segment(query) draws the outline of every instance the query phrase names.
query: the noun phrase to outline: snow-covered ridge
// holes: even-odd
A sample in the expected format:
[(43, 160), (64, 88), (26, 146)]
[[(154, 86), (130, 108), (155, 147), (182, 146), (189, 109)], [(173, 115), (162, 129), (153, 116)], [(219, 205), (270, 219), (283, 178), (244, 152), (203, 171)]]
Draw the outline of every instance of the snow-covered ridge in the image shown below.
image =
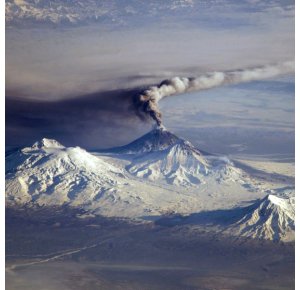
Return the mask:
[(294, 240), (295, 222), (295, 213), (294, 192), (291, 192), (289, 196), (278, 196), (271, 194), (267, 196), (262, 200), (256, 204), (252, 206), (248, 213), (239, 221), (235, 225), (232, 229), (235, 234), (247, 237), (264, 239), (289, 241)]
[(280, 197), (270, 194), (272, 195), (268, 195), (268, 200), (273, 204), (280, 208), (287, 215), (294, 221), (295, 217), (294, 198), (291, 197), (287, 198)]
[[(217, 1), (205, 0), (198, 1), (188, 0), (141, 1), (131, 0), (122, 1), (116, 0), (56, 0), (5, 0), (5, 15), (6, 23), (23, 25), (35, 23), (44, 24), (73, 24), (96, 22), (114, 24), (123, 26), (132, 24), (136, 26), (138, 23), (158, 21), (167, 16), (186, 19), (190, 20), (194, 19), (198, 21), (200, 15), (206, 11), (215, 10), (219, 10), (220, 6), (228, 7), (232, 1), (224, 0)], [(274, 5), (273, 1), (260, 1), (259, 6), (254, 0), (252, 4), (250, 1), (240, 1), (242, 5), (247, 5), (244, 7), (251, 7), (260, 11), (270, 11), (270, 9), (274, 9)], [(282, 3), (277, 3), (280, 9), (290, 13), (294, 6), (286, 4), (290, 1), (282, 1)], [(137, 23), (136, 19), (140, 20)]]
[(84, 23), (94, 21), (98, 21), (112, 23), (119, 25), (126, 25), (128, 21), (132, 21), (134, 17), (136, 17), (140, 15), (155, 16), (160, 13), (160, 10), (174, 12), (175, 10), (191, 8), (194, 4), (190, 1), (174, 0), (164, 1), (159, 3), (155, 3), (144, 1), (133, 1), (127, 0), (125, 4), (118, 1), (110, 0), (95, 1), (97, 0), (87, 0), (83, 1), (79, 0), (66, 1), (60, 0), (6, 0), (5, 7), (5, 14), (6, 22), (11, 24), (26, 23), (30, 22), (56, 24), (71, 24)]
[(6, 192), (7, 202), (26, 203), (33, 201), (41, 205), (45, 205), (69, 203), (74, 205), (89, 202), (98, 196), (122, 183), (125, 178), (122, 170), (112, 165), (89, 153), (84, 149), (77, 147), (66, 148), (57, 141), (44, 138), (31, 146), (23, 149), (8, 156), (6, 160)]
[[(182, 213), (190, 213), (196, 210), (202, 202), (196, 191), (189, 194), (188, 198), (181, 191), (182, 187), (174, 188), (170, 190), (167, 184), (162, 185), (147, 181), (143, 178), (137, 178), (125, 169), (124, 160), (119, 159), (120, 155), (116, 154), (112, 156), (92, 154), (79, 147), (65, 147), (55, 140), (43, 139), (30, 146), (9, 154), (6, 158), (6, 200), (7, 206), (22, 205), (38, 205), (42, 206), (65, 205), (83, 208), (93, 214), (98, 214), (110, 216), (131, 217), (140, 217), (152, 215), (157, 216), (163, 213), (176, 210)], [(142, 153), (145, 159), (152, 158), (151, 152)]]
[[(234, 180), (240, 177), (228, 161), (221, 159), (208, 162), (204, 156), (188, 142), (169, 132), (164, 128), (159, 128), (132, 142), (133, 147), (129, 146), (132, 154), (92, 154), (79, 147), (65, 147), (55, 140), (45, 138), (28, 147), (10, 154), (6, 157), (6, 198), (7, 204), (21, 204), (58, 205), (67, 204), (73, 206), (79, 206), (102, 214), (128, 216), (158, 215), (163, 212), (175, 209), (182, 213), (190, 213), (197, 209), (198, 204), (202, 205), (202, 200), (198, 196), (199, 192), (195, 190), (191, 191), (187, 200), (182, 190), (200, 187), (205, 184), (211, 188), (219, 187), (224, 182), (229, 182), (236, 185)], [(139, 152), (133, 155), (133, 149)], [(243, 184), (239, 188), (244, 191)], [(173, 186), (172, 191), (167, 187)], [(121, 159), (126, 156), (131, 158)], [(153, 181), (159, 180), (159, 184)]]
[(39, 141), (35, 142), (31, 148), (34, 149), (53, 148), (65, 148), (64, 146), (57, 141), (53, 139), (50, 139), (44, 138)]
[[(229, 224), (229, 233), (234, 235), (255, 238), (289, 241), (294, 239), (295, 200), (293, 187), (284, 187), (278, 191), (272, 188), (267, 196), (263, 189), (255, 186), (244, 172), (235, 167), (233, 163), (227, 158), (204, 154), (187, 141), (177, 137), (164, 128), (157, 128), (121, 149), (129, 149), (130, 154), (116, 152), (102, 155), (90, 153), (79, 147), (65, 147), (57, 141), (45, 138), (28, 147), (10, 154), (6, 157), (6, 185), (5, 189), (7, 206), (37, 204), (41, 206), (65, 205), (83, 208), (92, 214), (123, 217), (136, 217), (159, 216), (172, 212), (187, 215), (203, 211), (207, 212), (226, 207), (237, 206), (237, 201), (248, 201), (257, 198), (262, 199), (249, 207), (242, 208), (242, 212)], [(226, 221), (232, 216), (224, 217)]]

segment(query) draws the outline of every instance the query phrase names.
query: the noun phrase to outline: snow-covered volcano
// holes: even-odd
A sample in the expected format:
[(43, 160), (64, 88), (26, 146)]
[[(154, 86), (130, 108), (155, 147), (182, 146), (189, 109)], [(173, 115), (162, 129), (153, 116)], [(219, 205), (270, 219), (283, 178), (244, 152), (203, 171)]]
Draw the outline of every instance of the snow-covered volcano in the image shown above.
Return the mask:
[(171, 146), (180, 144), (184, 145), (185, 144), (191, 146), (191, 144), (187, 141), (178, 137), (169, 131), (162, 125), (160, 127), (156, 127), (151, 131), (139, 138), (135, 140), (127, 145), (120, 147), (114, 149), (114, 151), (118, 153), (129, 154), (138, 154), (150, 152), (163, 151)]
[(125, 178), (121, 169), (117, 168), (94, 156), (83, 149), (76, 147), (66, 148), (55, 140), (48, 139), (44, 138), (31, 146), (10, 154), (6, 159), (6, 192), (7, 202), (20, 203), (22, 204), (33, 201), (41, 205), (62, 204), (68, 201), (74, 205), (83, 204), (88, 201), (95, 199), (99, 196), (117, 186), (120, 180)]
[(270, 194), (260, 201), (249, 208), (249, 212), (239, 221), (231, 229), (236, 235), (254, 238), (289, 241), (294, 239), (295, 223), (295, 197), (293, 192), (290, 196), (283, 196)]
[(228, 179), (241, 179), (241, 171), (233, 166), (229, 159), (224, 157), (218, 157), (201, 151), (197, 149), (188, 141), (178, 137), (161, 126), (156, 128), (140, 138), (125, 146), (114, 149), (114, 152), (131, 155), (131, 162), (126, 168), (129, 173), (135, 176), (152, 180), (164, 180), (169, 184), (180, 185), (184, 186), (199, 185), (206, 182), (206, 179), (212, 176), (221, 182)]

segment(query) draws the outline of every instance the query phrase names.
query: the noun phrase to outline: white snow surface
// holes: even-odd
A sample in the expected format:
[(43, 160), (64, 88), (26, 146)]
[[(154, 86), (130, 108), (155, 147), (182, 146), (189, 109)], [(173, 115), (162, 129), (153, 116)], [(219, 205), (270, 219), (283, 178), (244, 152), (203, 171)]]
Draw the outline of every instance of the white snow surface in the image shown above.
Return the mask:
[[(145, 178), (152, 181), (157, 180), (165, 180), (168, 184), (184, 186), (197, 186), (206, 183), (207, 178), (213, 176), (216, 180), (223, 181), (227, 179), (231, 179), (241, 183), (243, 173), (238, 169), (234, 167), (232, 163), (227, 158), (208, 155), (195, 148), (190, 142), (176, 136), (162, 126), (157, 128), (135, 141), (127, 145), (117, 149), (117, 153), (128, 154), (131, 161), (126, 168), (131, 174), (140, 178)], [(134, 157), (130, 158), (131, 154)]]
[(145, 1), (142, 3), (139, 1), (127, 1), (125, 6), (123, 2), (111, 0), (107, 1), (87, 0), (83, 1), (79, 0), (66, 1), (62, 0), (5, 0), (5, 19), (7, 24), (23, 24), (27, 22), (32, 23), (72, 24), (85, 23), (98, 20), (110, 23), (115, 22), (120, 25), (128, 24), (128, 17), (132, 18), (136, 18), (138, 14), (145, 14), (155, 17), (161, 10), (165, 13), (176, 10), (192, 8), (194, 3), (190, 1), (179, 1), (175, 0), (169, 1), (149, 2)]
[(49, 148), (47, 149), (54, 148), (65, 148), (64, 146), (57, 141), (52, 139), (51, 139), (44, 138), (39, 141), (35, 142), (31, 148), (29, 148), (29, 150), (36, 149), (44, 149)]
[(176, 213), (184, 215), (206, 211), (235, 208), (246, 202), (250, 203), (255, 199), (262, 199), (259, 204), (255, 203), (240, 221), (231, 227), (231, 232), (238, 235), (259, 238), (279, 240), (291, 240), (294, 236), (294, 191), (288, 192), (280, 190), (276, 191), (278, 185), (263, 183), (252, 178), (232, 163), (228, 158), (204, 154), (192, 146), (189, 142), (179, 138), (164, 129), (160, 129), (159, 133), (155, 130), (126, 146), (119, 148), (112, 153), (96, 153), (92, 154), (79, 147), (65, 147), (57, 141), (45, 138), (35, 143), (31, 147), (27, 147), (9, 154), (6, 158), (6, 206), (25, 205), (31, 206), (35, 204), (42, 206), (65, 205), (83, 208), (93, 215), (113, 216), (148, 219), (158, 218), (165, 214)]
[(66, 148), (56, 141), (44, 138), (41, 141), (34, 143), (32, 147), (27, 147), (18, 152), (14, 153), (7, 158), (6, 163), (7, 178), (6, 185), (7, 200), (19, 203), (24, 203), (33, 201), (41, 205), (47, 205), (62, 204), (69, 201), (72, 205), (79, 205), (91, 200), (96, 199), (98, 195), (109, 190), (119, 184), (118, 179), (125, 179), (121, 170), (109, 164), (78, 147)]
[(295, 236), (295, 198), (294, 191), (290, 191), (289, 193), (282, 196), (278, 196), (271, 194), (267, 196), (257, 204), (253, 205), (251, 210), (231, 229), (236, 235), (254, 238), (273, 240), (289, 241), (294, 240)]
[[(78, 147), (66, 148), (55, 140), (43, 139), (26, 148), (11, 154), (6, 158), (6, 196), (7, 204), (22, 204), (57, 205), (68, 204), (72, 206), (80, 206), (96, 213), (112, 216), (125, 216), (134, 217), (159, 215), (169, 212), (179, 212), (183, 214), (188, 214), (210, 206), (217, 206), (204, 201), (215, 196), (220, 200), (218, 206), (228, 204), (235, 204), (239, 198), (238, 194), (244, 193), (246, 198), (252, 198), (253, 194), (245, 185), (244, 181), (235, 182), (240, 176), (232, 166), (223, 166), (224, 160), (220, 160), (222, 167), (213, 167), (190, 143), (178, 138), (174, 135), (170, 135), (172, 138), (157, 139), (157, 145), (150, 147), (156, 149), (149, 152), (143, 150), (136, 154), (131, 154), (129, 159), (123, 160), (124, 155), (116, 154), (112, 156), (94, 155)], [(144, 136), (136, 143), (146, 142), (148, 147), (152, 140)], [(229, 192), (232, 197), (230, 202), (226, 201)], [(172, 144), (166, 147), (167, 142)], [(214, 170), (214, 175), (210, 173)], [(232, 178), (222, 178), (228, 176)]]

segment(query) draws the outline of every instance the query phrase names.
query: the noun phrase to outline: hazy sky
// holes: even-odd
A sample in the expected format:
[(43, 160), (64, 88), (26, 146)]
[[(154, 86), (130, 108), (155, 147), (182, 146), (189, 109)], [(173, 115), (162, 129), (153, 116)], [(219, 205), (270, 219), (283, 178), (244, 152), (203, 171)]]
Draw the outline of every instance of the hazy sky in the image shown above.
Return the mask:
[[(31, 18), (20, 18), (35, 2), (27, 1), (25, 10), (20, 5), (11, 10), (7, 8), (6, 37), (6, 145), (24, 145), (44, 136), (56, 138), (68, 145), (78, 145), (90, 148), (100, 148), (119, 145), (127, 142), (150, 129), (153, 124), (140, 121), (129, 102), (131, 95), (150, 84), (158, 84), (164, 79), (176, 76), (196, 77), (208, 72), (244, 69), (286, 61), (294, 61), (294, 1), (288, 1), (162, 1), (147, 1), (140, 7), (138, 2), (129, 0), (125, 8), (122, 1), (111, 1), (113, 7), (100, 7), (106, 14), (94, 21), (86, 21), (90, 12), (86, 10), (76, 11), (77, 15), (85, 15), (75, 24), (67, 25), (63, 22), (52, 24)], [(251, 114), (260, 120), (262, 114), (272, 115), (272, 109), (268, 106), (259, 107), (263, 101), (257, 100), (258, 95), (264, 100), (273, 96), (271, 81), (268, 85), (255, 88), (255, 98), (250, 98), (238, 85), (212, 91), (213, 98), (217, 98), (215, 113), (209, 98), (184, 98), (190, 102), (172, 101), (172, 110), (163, 110), (165, 123), (170, 127), (180, 131), (190, 132), (189, 137), (192, 141), (201, 143), (194, 130), (216, 126), (232, 109), (243, 110), (254, 103), (257, 108)], [(290, 115), (278, 115), (278, 126), (272, 121), (274, 130), (279, 130), (285, 119), (293, 120), (292, 103), (289, 104)], [(188, 113), (190, 105), (195, 108), (200, 104), (204, 108), (195, 115)], [(282, 100), (286, 97), (293, 100), (293, 91), (284, 91), (281, 96)], [(231, 126), (244, 125), (240, 119), (231, 119)], [(240, 103), (239, 107), (231, 106), (232, 97)], [(12, 1), (6, 1), (6, 6), (12, 7), (17, 4)], [(278, 102), (277, 106), (284, 110), (286, 102)], [(293, 87), (293, 78), (289, 77), (288, 86)], [(16, 15), (10, 12), (18, 9), (23, 13)], [(218, 106), (229, 111), (220, 113)], [(176, 112), (178, 118), (173, 120), (174, 115), (170, 112)], [(213, 134), (204, 138), (218, 138)], [(277, 78), (273, 83), (275, 87), (279, 83)], [(180, 126), (173, 125), (173, 121), (177, 122)]]
[(216, 89), (187, 94), (183, 96), (177, 96), (161, 101), (160, 106), (163, 113), (165, 126), (183, 137), (193, 141), (200, 148), (206, 151), (229, 154), (246, 154), (271, 155), (282, 154), (290, 157), (294, 155), (295, 129), (295, 80), (293, 75), (271, 79), (221, 87)]

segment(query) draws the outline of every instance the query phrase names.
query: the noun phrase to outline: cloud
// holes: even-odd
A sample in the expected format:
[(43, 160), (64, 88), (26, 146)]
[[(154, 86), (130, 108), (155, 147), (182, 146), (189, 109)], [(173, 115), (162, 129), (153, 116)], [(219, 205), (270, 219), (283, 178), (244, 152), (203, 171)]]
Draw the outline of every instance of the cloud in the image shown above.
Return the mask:
[[(121, 31), (106, 31), (100, 27), (81, 27), (63, 30), (59, 29), (53, 30), (37, 28), (33, 30), (27, 29), (6, 29), (6, 88), (7, 94), (25, 98), (50, 100), (67, 98), (96, 92), (116, 89), (131, 88), (141, 85), (149, 85), (155, 83), (164, 78), (176, 75), (182, 76), (199, 75), (209, 71), (218, 71), (233, 70), (242, 67), (253, 67), (270, 63), (286, 61), (294, 58), (294, 38), (293, 23), (287, 21), (288, 25), (280, 26), (277, 21), (269, 20), (274, 25), (268, 28), (251, 26), (235, 27), (230, 30), (220, 27), (212, 29), (200, 26), (198, 28), (183, 24), (179, 27), (150, 27), (145, 30), (141, 28)], [(169, 76), (163, 76), (167, 72)]]

